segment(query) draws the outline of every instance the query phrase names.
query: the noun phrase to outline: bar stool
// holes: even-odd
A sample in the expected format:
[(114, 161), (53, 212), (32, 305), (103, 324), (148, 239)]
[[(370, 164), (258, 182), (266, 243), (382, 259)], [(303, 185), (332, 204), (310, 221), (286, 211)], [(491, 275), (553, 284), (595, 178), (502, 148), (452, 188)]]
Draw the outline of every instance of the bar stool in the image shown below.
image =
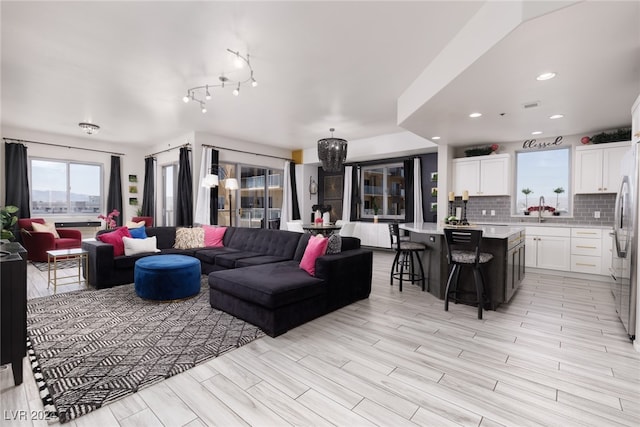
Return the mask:
[(448, 311), (449, 298), (450, 294), (455, 294), (453, 299), (456, 304), (458, 301), (458, 284), (460, 271), (462, 267), (472, 267), (476, 291), (478, 310), (478, 319), (482, 319), (482, 313), (485, 296), (484, 278), (481, 269), (482, 265), (488, 263), (493, 258), (492, 254), (480, 252), (480, 245), (482, 237), (482, 230), (459, 229), (445, 228), (444, 231), (447, 247), (447, 256), (448, 262), (451, 268), (446, 287), (445, 296), (445, 311)]
[[(425, 286), (426, 278), (421, 258), (421, 253), (427, 250), (427, 246), (423, 243), (415, 242), (401, 238), (398, 223), (389, 223), (389, 229), (391, 241), (391, 246), (396, 252), (391, 268), (390, 281), (392, 287), (394, 279), (399, 280), (399, 289), (402, 293), (402, 288), (403, 280), (409, 280), (412, 284), (418, 281), (422, 281), (422, 290), (425, 291)], [(419, 274), (415, 272), (414, 255), (417, 260), (420, 270)]]

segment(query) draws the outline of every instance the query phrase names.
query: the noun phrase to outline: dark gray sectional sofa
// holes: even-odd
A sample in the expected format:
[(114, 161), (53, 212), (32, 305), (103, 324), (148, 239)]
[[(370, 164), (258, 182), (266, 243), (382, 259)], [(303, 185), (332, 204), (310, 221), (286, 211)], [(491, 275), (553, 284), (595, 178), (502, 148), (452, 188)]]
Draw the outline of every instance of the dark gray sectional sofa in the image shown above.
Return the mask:
[[(224, 311), (258, 326), (271, 336), (277, 336), (305, 322), (369, 296), (371, 288), (372, 270), (372, 251), (360, 248), (360, 239), (342, 237), (342, 252), (335, 254), (322, 256), (317, 259), (315, 277), (298, 267), (311, 235), (279, 230), (241, 228), (228, 227), (223, 240), (225, 247), (207, 247), (191, 249), (174, 249), (176, 227), (146, 227), (147, 236), (156, 236), (160, 254), (182, 254), (196, 257), (200, 260), (202, 274), (209, 274), (210, 296), (211, 306)], [(84, 241), (82, 247), (89, 252), (89, 283), (99, 289), (133, 282), (134, 265), (138, 258), (157, 254), (153, 253), (114, 257), (112, 245), (97, 241)]]

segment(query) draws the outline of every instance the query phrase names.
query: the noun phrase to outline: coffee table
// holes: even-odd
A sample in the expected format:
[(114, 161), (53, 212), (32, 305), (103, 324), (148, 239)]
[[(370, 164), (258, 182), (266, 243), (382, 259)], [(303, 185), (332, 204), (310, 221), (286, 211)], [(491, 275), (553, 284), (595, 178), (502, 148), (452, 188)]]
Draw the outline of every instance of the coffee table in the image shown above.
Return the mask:
[[(71, 249), (52, 250), (46, 251), (48, 263), (48, 283), (47, 288), (53, 283), (54, 294), (56, 293), (58, 285), (79, 284), (83, 283), (88, 284), (89, 275), (88, 264), (88, 251), (84, 250), (81, 248), (75, 248)], [(77, 264), (77, 274), (61, 276), (58, 275), (58, 261), (68, 261), (70, 260), (75, 260)], [(85, 278), (82, 278), (81, 269), (81, 264), (84, 264)], [(59, 283), (61, 279), (64, 283)]]

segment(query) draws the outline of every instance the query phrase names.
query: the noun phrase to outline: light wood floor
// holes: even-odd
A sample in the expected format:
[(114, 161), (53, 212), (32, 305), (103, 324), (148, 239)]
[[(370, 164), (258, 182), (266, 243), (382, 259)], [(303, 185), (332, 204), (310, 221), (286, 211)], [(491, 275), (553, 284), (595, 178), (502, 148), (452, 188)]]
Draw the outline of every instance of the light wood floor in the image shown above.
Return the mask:
[[(612, 296), (605, 283), (530, 273), (510, 304), (501, 306), (497, 312), (486, 312), (484, 320), (477, 320), (475, 307), (453, 305), (444, 313), (442, 301), (409, 285), (402, 293), (388, 283), (391, 253), (375, 252), (373, 291), (370, 298), (323, 317), (276, 338), (263, 338), (67, 424), (81, 426), (321, 425), (358, 426), (363, 425), (492, 426), (587, 426), (640, 425), (640, 354), (633, 349), (614, 311)], [(32, 421), (16, 423), (4, 419), (11, 410), (37, 411), (42, 408), (33, 379), (25, 362), (25, 383), (14, 388), (10, 370), (0, 372), (2, 425), (32, 425)], [(29, 297), (47, 295), (46, 276), (29, 266)], [(33, 425), (47, 425), (41, 421), (33, 421)], [(57, 292), (74, 289), (66, 286)]]

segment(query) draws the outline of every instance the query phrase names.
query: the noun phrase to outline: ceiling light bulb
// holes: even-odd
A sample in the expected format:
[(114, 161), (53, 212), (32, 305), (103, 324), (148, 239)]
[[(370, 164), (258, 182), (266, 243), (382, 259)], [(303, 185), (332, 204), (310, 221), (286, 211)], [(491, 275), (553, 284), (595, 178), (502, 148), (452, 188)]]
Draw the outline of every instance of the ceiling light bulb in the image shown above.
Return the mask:
[(233, 95), (238, 96), (239, 94), (240, 89), (240, 85), (238, 83), (238, 87), (233, 90)]
[(206, 87), (206, 91), (205, 98), (206, 100), (210, 100), (211, 99), (211, 95), (208, 89), (208, 84)]
[(252, 81), (251, 83), (252, 87), (257, 87), (258, 85), (257, 81), (253, 78), (252, 77)]
[(474, 118), (481, 117), (482, 115), (481, 113), (475, 112), (470, 114), (469, 115), (470, 118)]
[(207, 112), (207, 110), (205, 106), (202, 106), (201, 111), (203, 114)]
[(190, 100), (190, 96), (189, 98), (188, 94), (183, 97), (183, 102), (188, 103)]
[(535, 135), (539, 135), (543, 133), (542, 131), (534, 131), (530, 134)]
[(435, 136), (430, 139), (434, 140), (439, 140), (442, 138), (439, 136)]
[(536, 78), (538, 81), (542, 81), (549, 80), (555, 77), (556, 75), (556, 73), (552, 72), (546, 72), (537, 76)]
[(560, 114), (555, 114), (549, 117), (549, 118), (553, 120), (554, 119), (559, 119), (564, 117), (564, 115)]

